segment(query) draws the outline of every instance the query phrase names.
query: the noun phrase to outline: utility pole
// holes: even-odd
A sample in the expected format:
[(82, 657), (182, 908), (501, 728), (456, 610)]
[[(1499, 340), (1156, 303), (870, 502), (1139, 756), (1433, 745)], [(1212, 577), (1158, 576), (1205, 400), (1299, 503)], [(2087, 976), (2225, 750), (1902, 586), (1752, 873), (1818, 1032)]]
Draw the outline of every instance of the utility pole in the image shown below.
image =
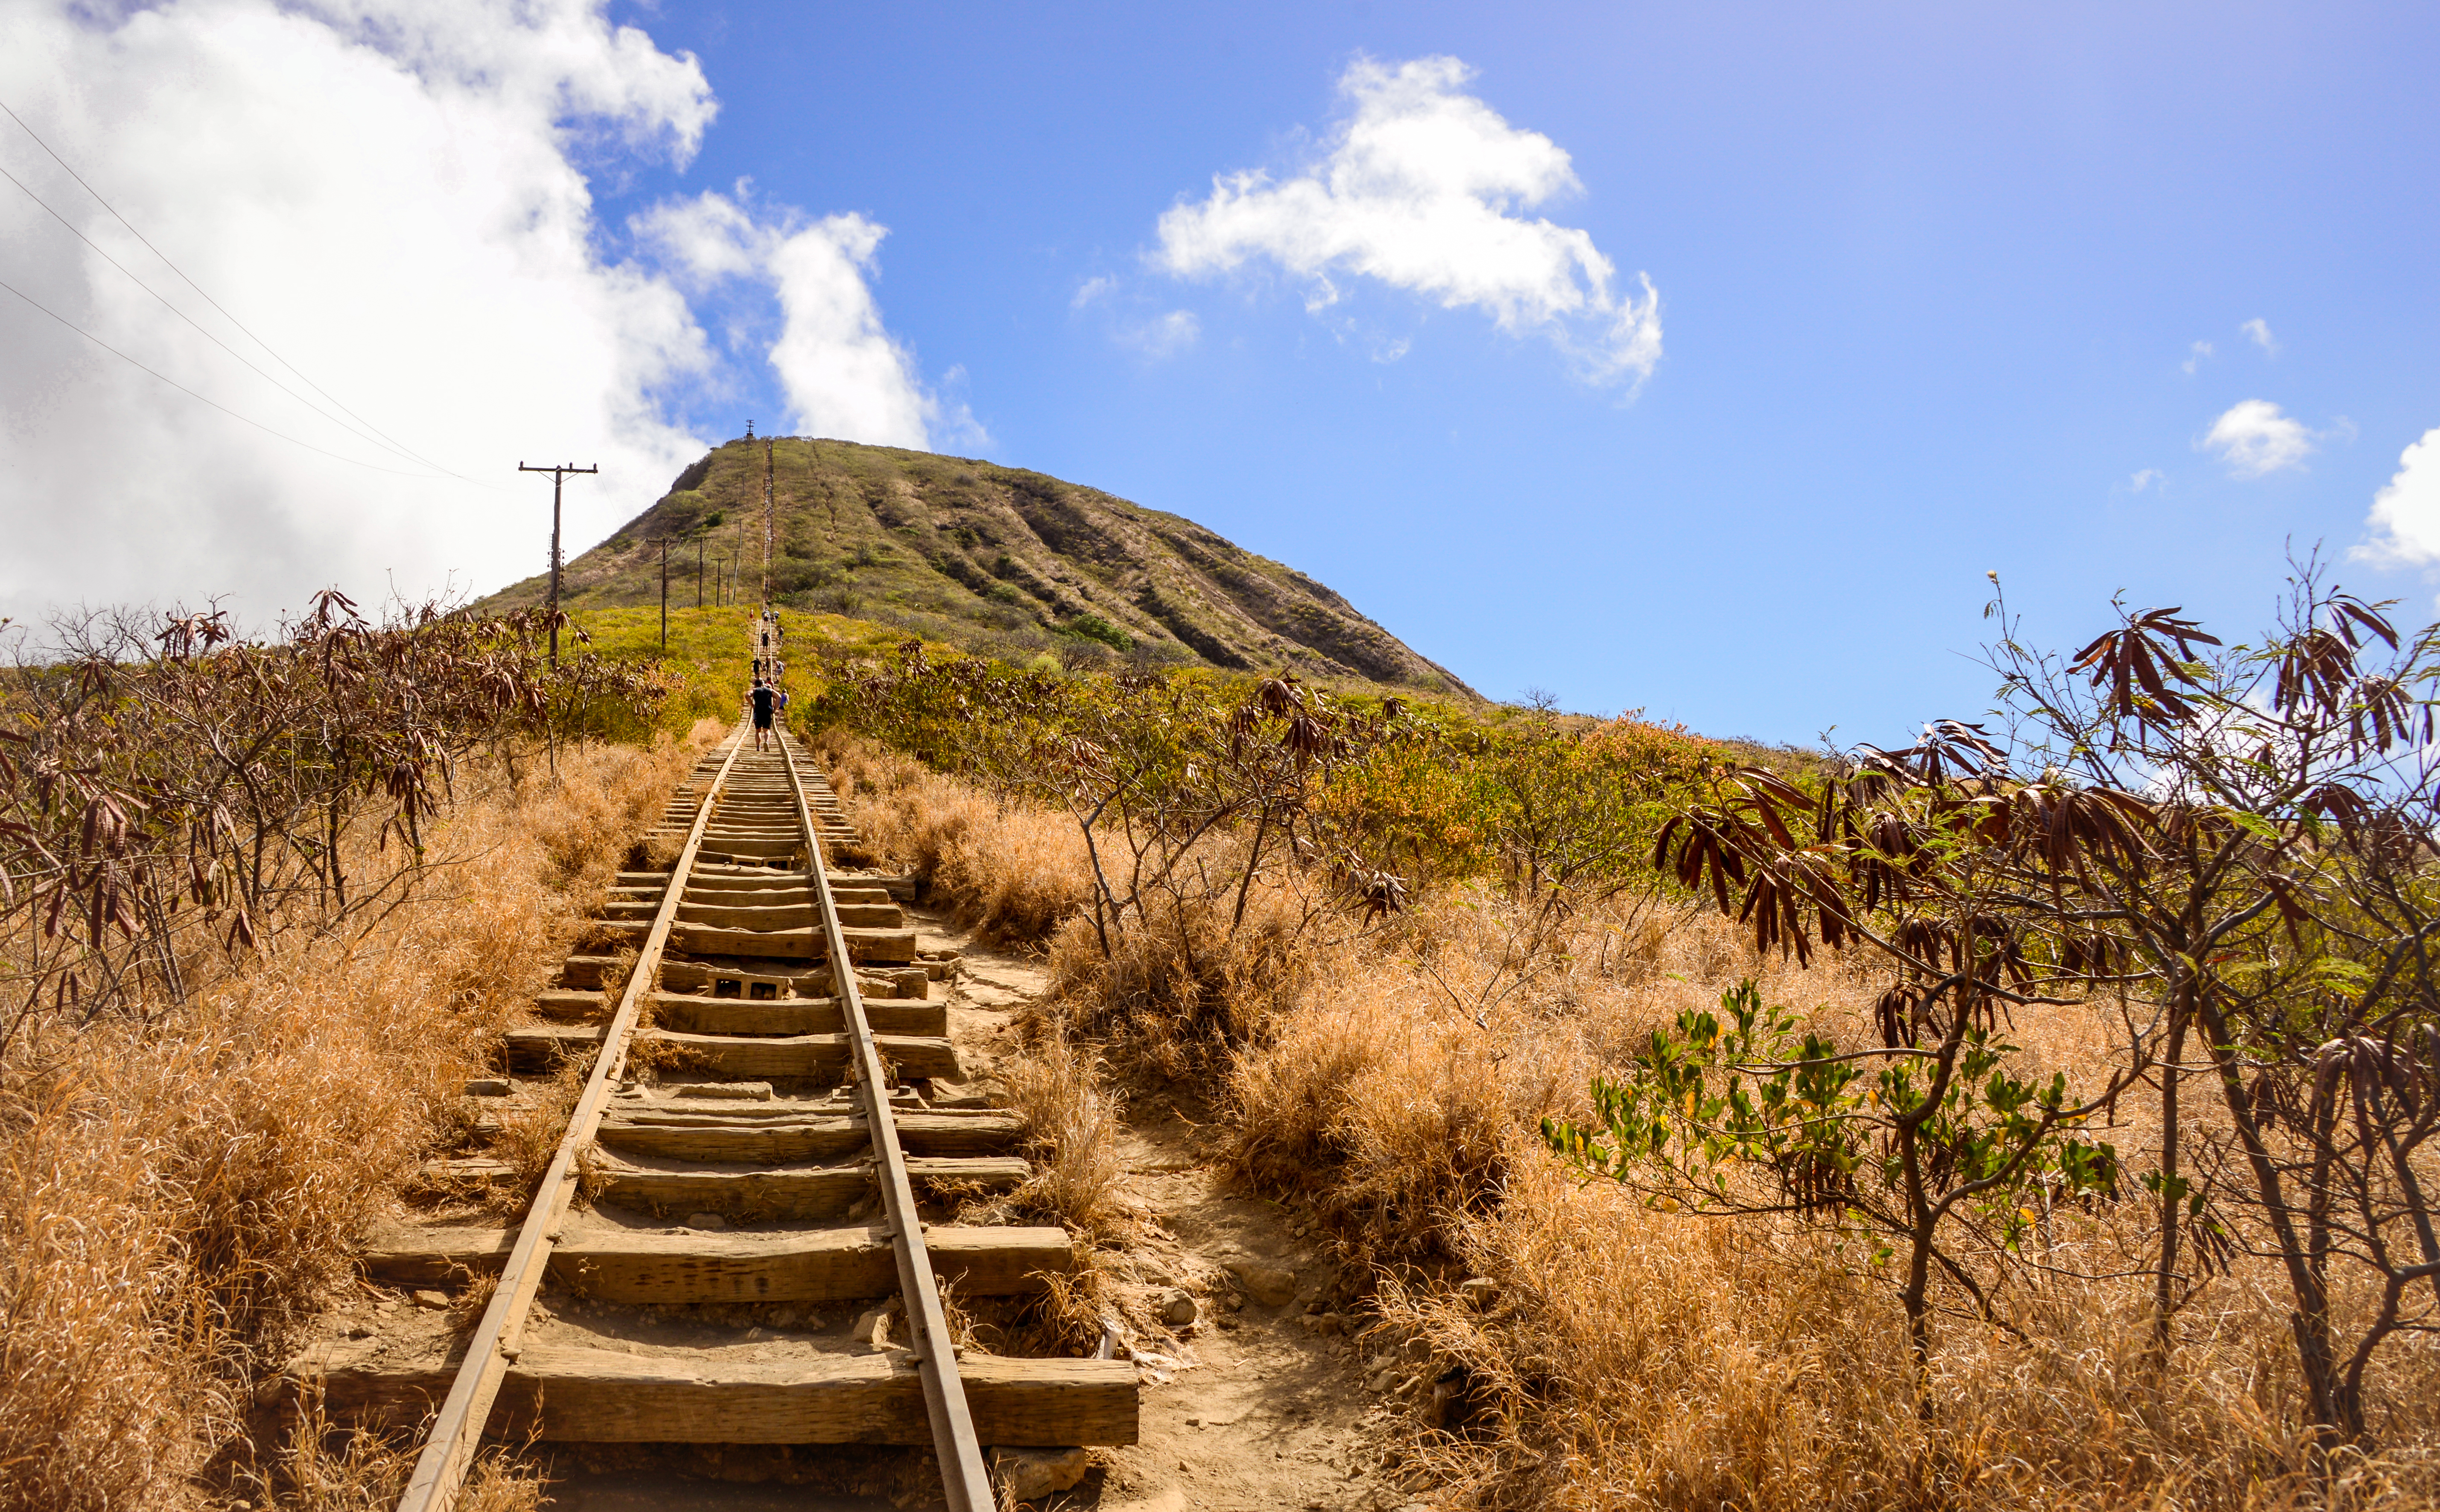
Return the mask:
[(698, 548), (697, 596), (697, 607), (700, 611), (705, 605), (705, 533), (698, 528), (694, 539)]
[(549, 644), (549, 661), (553, 668), (557, 667), (559, 643), (559, 609), (562, 571), (562, 492), (565, 476), (573, 473), (593, 474), (599, 471), (598, 465), (580, 468), (570, 464), (547, 467), (532, 467), (520, 462), (517, 469), (522, 472), (550, 473), (554, 477), (553, 518), (550, 544), (550, 575), (548, 606), (550, 614)]
[(667, 649), (669, 567), (669, 540), (665, 535), (660, 541), (660, 649), (665, 654)]

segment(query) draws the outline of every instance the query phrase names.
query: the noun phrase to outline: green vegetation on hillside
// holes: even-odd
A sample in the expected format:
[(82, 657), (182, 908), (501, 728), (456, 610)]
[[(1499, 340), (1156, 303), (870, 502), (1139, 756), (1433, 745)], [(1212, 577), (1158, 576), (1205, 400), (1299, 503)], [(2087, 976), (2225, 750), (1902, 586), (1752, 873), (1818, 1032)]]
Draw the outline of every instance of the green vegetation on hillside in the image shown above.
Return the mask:
[[(766, 570), (763, 488), (767, 464), (775, 497), (766, 552), (770, 598), (785, 609), (885, 623), (900, 631), (1022, 663), (1049, 655), (1064, 667), (1210, 666), (1244, 671), (1286, 667), (1312, 681), (1373, 683), (1471, 698), (1470, 690), (1307, 576), (1242, 549), (1193, 522), (1041, 474), (973, 460), (837, 441), (791, 437), (727, 443), (681, 473), (662, 499), (565, 568), (563, 605), (579, 615), (659, 603), (665, 553), (673, 609), (735, 609), (761, 601)], [(540, 576), (511, 586), (479, 608), (539, 602), (548, 584)]]
[[(669, 613), (667, 651), (662, 652), (659, 609), (655, 606), (578, 610), (569, 617), (588, 640), (588, 650), (615, 662), (659, 662), (671, 673), (678, 690), (664, 704), (660, 719), (665, 728), (681, 732), (698, 718), (736, 719), (752, 676), (752, 608), (672, 609)], [(780, 656), (787, 668), (784, 684), (798, 702), (819, 697), (825, 685), (825, 667), (890, 654), (908, 635), (891, 626), (833, 614), (783, 609), (779, 614), (783, 634)]]

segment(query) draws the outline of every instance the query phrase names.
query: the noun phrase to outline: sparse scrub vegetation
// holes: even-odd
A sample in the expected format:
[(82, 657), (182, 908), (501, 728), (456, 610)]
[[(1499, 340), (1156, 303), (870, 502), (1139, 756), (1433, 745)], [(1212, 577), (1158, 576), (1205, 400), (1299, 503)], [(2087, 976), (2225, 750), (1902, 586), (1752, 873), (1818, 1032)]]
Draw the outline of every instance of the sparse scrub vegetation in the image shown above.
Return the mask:
[(1003, 1077), (1012, 1106), (1024, 1122), (1038, 1173), (1008, 1200), (1009, 1207), (1063, 1223), (1088, 1245), (1117, 1236), (1131, 1219), (1119, 1192), (1123, 1172), (1119, 1150), (1119, 1110), (1115, 1094), (1103, 1076), (1098, 1056), (1065, 1036), (1054, 1033), (1007, 1071)]
[[(8, 906), (0, 912), (0, 960), (10, 993), (0, 1088), (0, 1506), (67, 1510), (173, 1505), (202, 1484), (294, 1507), (357, 1505), (391, 1458), (372, 1444), (329, 1448), (308, 1428), (287, 1443), (252, 1394), (345, 1263), (367, 1219), (396, 1194), (422, 1153), (456, 1135), (457, 1089), (573, 938), (579, 919), (691, 757), (691, 745), (565, 744), (565, 736), (623, 701), (616, 725), (643, 727), (656, 684), (567, 657), (558, 680), (540, 665), (534, 629), (424, 618), (368, 626), (328, 600), (317, 617), (271, 647), (229, 645), (211, 616), (187, 616), (84, 641), (85, 658), (24, 666), (0, 694), (6, 746)], [(531, 1494), (494, 1475), (489, 1506), (530, 1505)]]
[[(1372, 1283), (1376, 1327), (1428, 1348), (1436, 1379), (1414, 1417), (1436, 1503), (1495, 1507), (2415, 1507), (2440, 1497), (2440, 1260), (2430, 1236), (2440, 1054), (2422, 948), (2432, 915), (2429, 709), (2440, 633), (2407, 637), (2305, 570), (2279, 627), (2226, 652), (2171, 612), (2133, 616), (2066, 662), (2021, 650), (2013, 623), (1996, 654), (2007, 727), (1941, 725), (1915, 750), (1798, 757), (1622, 722), (1337, 699), (1282, 678), (1046, 672), (917, 654), (840, 672), (818, 717), (927, 762), (889, 780), (968, 795), (959, 897), (1027, 885), (990, 878), (1058, 856), (1050, 1034), (1099, 1038), (1132, 1075), (1225, 1077), (1233, 1166), (1257, 1189), (1304, 1199)], [(977, 840), (1065, 821), (1069, 849), (1001, 850)]]
[[(784, 437), (728, 442), (686, 470), (658, 503), (619, 528), (620, 551), (599, 546), (569, 562), (562, 604), (589, 623), (600, 612), (657, 606), (660, 541), (672, 543), (672, 604), (692, 607), (697, 556), (712, 587), (709, 603), (733, 611), (753, 601), (762, 570), (763, 469), (772, 469), (776, 536), (769, 586), (782, 608), (869, 616), (894, 631), (1021, 664), (1039, 654), (1121, 664), (1243, 667), (1281, 648), (1301, 676), (1456, 687), (1455, 680), (1360, 615), (1330, 590), (1185, 521), (1043, 475), (920, 453), (825, 439)], [(540, 601), (543, 578), (516, 584), (489, 602), (524, 605)]]

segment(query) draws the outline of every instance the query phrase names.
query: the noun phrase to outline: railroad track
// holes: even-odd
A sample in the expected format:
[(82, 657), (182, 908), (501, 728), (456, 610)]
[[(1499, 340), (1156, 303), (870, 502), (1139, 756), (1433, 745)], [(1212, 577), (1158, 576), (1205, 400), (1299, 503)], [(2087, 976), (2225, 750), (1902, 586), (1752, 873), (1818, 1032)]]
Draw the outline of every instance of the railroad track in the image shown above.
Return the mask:
[[(670, 863), (619, 874), (593, 949), (575, 954), (507, 1044), (510, 1076), (468, 1087), (512, 1110), (560, 1063), (591, 1061), (565, 1133), (522, 1222), (514, 1227), (426, 1226), (384, 1234), (364, 1262), (370, 1280), (410, 1290), (499, 1274), (472, 1333), (386, 1301), (398, 1325), (319, 1344), (293, 1371), (316, 1378), (333, 1418), (429, 1425), (402, 1512), (447, 1509), (485, 1432), (557, 1442), (756, 1445), (931, 1445), (955, 1512), (994, 1508), (984, 1450), (1134, 1443), (1138, 1414), (1135, 1366), (1121, 1361), (959, 1356), (943, 1311), (942, 1283), (962, 1302), (1035, 1292), (1077, 1262), (1064, 1229), (926, 1224), (922, 1206), (927, 1188), (1007, 1188), (1027, 1179), (1014, 1116), (936, 1087), (962, 1079), (947, 1029), (947, 995), (920, 963), (895, 880), (836, 868), (833, 849), (855, 839), (824, 780), (782, 732), (759, 754), (743, 724), (689, 776), (643, 849)], [(512, 1169), (479, 1158), (436, 1163), (427, 1175), (461, 1189)]]

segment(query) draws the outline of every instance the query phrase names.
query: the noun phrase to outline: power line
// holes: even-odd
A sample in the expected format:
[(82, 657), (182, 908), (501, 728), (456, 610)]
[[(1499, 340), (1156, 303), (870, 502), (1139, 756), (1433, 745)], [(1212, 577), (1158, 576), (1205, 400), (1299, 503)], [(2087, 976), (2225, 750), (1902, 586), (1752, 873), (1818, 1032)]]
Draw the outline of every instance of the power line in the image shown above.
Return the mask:
[(0, 176), (9, 179), (77, 238), (174, 314), (261, 378), (326, 419), (402, 458), (437, 469), (437, 465), (380, 439), (374, 433), (352, 426), (325, 411), (263, 369), (198, 323), (121, 263), (6, 169), (0, 167)]
[[(155, 245), (107, 200), (86, 181), (19, 116), (4, 100), (0, 100), (0, 113), (6, 113), (23, 131), (99, 204), (115, 219), (133, 235), (203, 299), (275, 360), (296, 376), (299, 381), (334, 405), (342, 412), (365, 426), (371, 436), (387, 444), (392, 451), (460, 481), (472, 483), (478, 487), (493, 489), (493, 485), (483, 484), (458, 473), (418, 454), (397, 442), (372, 423), (357, 414), (314, 382), (292, 362), (285, 358), (220, 303), (206, 291)], [(136, 279), (139, 285), (143, 287), (141, 279)], [(134, 279), (134, 275), (130, 272), (129, 276)], [(51, 207), (45, 204), (45, 210)], [(37, 196), (37, 204), (42, 203)], [(121, 272), (127, 272), (122, 266)], [(155, 298), (161, 297), (156, 294)]]
[(170, 378), (92, 334), (7, 282), (0, 281), (1, 288), (90, 342), (175, 389), (275, 437), (332, 458), (385, 473), (429, 481), (429, 474), (411, 473), (350, 457), (290, 436), (231, 409)]

